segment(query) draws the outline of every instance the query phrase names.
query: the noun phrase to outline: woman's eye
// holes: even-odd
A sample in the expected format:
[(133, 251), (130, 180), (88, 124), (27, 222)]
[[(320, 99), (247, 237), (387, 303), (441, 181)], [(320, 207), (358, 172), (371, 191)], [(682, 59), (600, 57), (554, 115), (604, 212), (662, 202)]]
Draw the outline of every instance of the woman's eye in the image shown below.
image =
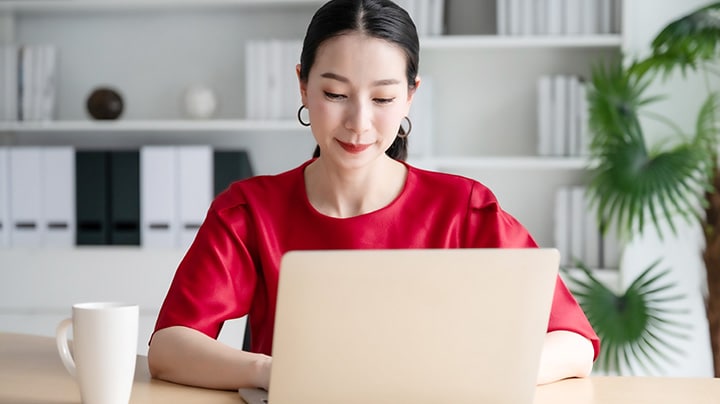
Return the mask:
[(327, 92), (324, 92), (326, 97), (331, 100), (342, 100), (346, 98), (345, 96), (341, 94), (332, 93), (325, 91)]
[(395, 98), (393, 97), (391, 98), (375, 98), (374, 101), (375, 102), (378, 104), (388, 104), (393, 102)]

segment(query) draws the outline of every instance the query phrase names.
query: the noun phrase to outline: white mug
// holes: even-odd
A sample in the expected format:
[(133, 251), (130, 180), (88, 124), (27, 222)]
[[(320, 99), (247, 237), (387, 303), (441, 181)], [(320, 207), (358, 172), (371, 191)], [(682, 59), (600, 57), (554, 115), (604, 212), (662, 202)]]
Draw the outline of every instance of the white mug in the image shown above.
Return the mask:
[[(76, 380), (79, 386), (82, 402), (86, 404), (128, 404), (134, 378), (137, 350), (139, 309), (137, 305), (109, 302), (75, 304), (72, 308), (72, 318), (67, 318), (58, 324), (56, 335), (57, 347), (64, 366)], [(71, 355), (68, 343), (68, 329), (71, 325), (73, 330), (73, 352)]]

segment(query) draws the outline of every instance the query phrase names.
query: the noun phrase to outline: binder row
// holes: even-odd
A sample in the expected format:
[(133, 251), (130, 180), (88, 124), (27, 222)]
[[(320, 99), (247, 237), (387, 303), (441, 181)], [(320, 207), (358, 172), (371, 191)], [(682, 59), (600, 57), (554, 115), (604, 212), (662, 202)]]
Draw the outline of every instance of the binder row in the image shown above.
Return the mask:
[(444, 30), (443, 24), (444, 20), (445, 0), (397, 0), (396, 3), (405, 9), (411, 17), (416, 26), (417, 31), (419, 36), (435, 36), (442, 35)]
[(193, 240), (213, 197), (228, 187), (231, 182), (252, 176), (253, 172), (248, 153), (244, 150), (214, 150), (208, 145), (198, 146), (146, 146), (133, 150), (77, 150), (69, 146), (30, 146), (0, 147), (0, 247), (70, 247), (74, 245), (139, 245), (156, 248), (187, 248)]
[(555, 246), (561, 252), (561, 265), (573, 267), (578, 259), (590, 268), (618, 268), (620, 257), (620, 245), (613, 229), (609, 229), (603, 238), (600, 232), (600, 228), (594, 211), (590, 207), (589, 201), (586, 195), (586, 186), (568, 186), (559, 188), (556, 192), (555, 200), (554, 231)]
[(589, 118), (589, 108), (587, 98), (587, 83), (577, 76), (555, 75), (545, 75), (540, 77), (537, 83), (538, 129), (538, 155), (543, 156), (589, 156), (590, 135), (588, 126)]
[(247, 119), (295, 119), (297, 111), (301, 104), (295, 67), (299, 62), (302, 45), (301, 41), (271, 39), (273, 40), (248, 40), (245, 45), (246, 113)]
[(578, 35), (611, 34), (621, 32), (621, 18), (622, 0), (497, 0), (497, 35)]
[(9, 45), (0, 46), (0, 86), (3, 90), (0, 94), (0, 121), (41, 121), (52, 120), (55, 114), (57, 71), (57, 47), (50, 45), (22, 46)]

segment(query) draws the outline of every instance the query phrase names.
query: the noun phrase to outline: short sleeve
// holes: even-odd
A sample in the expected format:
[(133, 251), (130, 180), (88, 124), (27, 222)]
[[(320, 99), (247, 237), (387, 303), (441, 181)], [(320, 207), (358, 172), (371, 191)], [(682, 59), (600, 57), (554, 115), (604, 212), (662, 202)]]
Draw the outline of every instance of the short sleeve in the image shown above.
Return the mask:
[(158, 316), (155, 331), (172, 326), (184, 326), (195, 329), (213, 338), (217, 337), (225, 320), (241, 317), (248, 313), (257, 281), (257, 272), (247, 244), (251, 242), (248, 232), (250, 218), (244, 204), (220, 208), (216, 200), (211, 207), (194, 241), (179, 265)]
[[(511, 215), (500, 208), (494, 195), (486, 188), (477, 183), (473, 188), (471, 193), (468, 214), (467, 246), (481, 248), (534, 248), (538, 246), (524, 226)], [(558, 274), (548, 326), (548, 332), (562, 330), (574, 332), (583, 336), (590, 340), (594, 349), (594, 359), (599, 355), (600, 341), (589, 322), (584, 312)]]

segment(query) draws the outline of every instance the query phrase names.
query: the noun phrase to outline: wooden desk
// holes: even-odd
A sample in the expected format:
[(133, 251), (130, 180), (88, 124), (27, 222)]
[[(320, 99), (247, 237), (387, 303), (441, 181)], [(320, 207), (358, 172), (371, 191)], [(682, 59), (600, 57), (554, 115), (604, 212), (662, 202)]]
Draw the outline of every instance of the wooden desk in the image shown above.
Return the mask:
[[(593, 377), (586, 379), (571, 379), (540, 387), (536, 391), (535, 404), (644, 404), (686, 404), (701, 404), (720, 403), (720, 379), (706, 378), (691, 379), (624, 377)], [(80, 396), (74, 381), (64, 368), (58, 356), (53, 338), (4, 333), (0, 333), (0, 403), (25, 404), (80, 404)], [(183, 386), (151, 379), (147, 367), (147, 358), (139, 355), (131, 400), (131, 404), (184, 404), (188, 403), (217, 404), (229, 403), (243, 404), (237, 392), (219, 391)]]

